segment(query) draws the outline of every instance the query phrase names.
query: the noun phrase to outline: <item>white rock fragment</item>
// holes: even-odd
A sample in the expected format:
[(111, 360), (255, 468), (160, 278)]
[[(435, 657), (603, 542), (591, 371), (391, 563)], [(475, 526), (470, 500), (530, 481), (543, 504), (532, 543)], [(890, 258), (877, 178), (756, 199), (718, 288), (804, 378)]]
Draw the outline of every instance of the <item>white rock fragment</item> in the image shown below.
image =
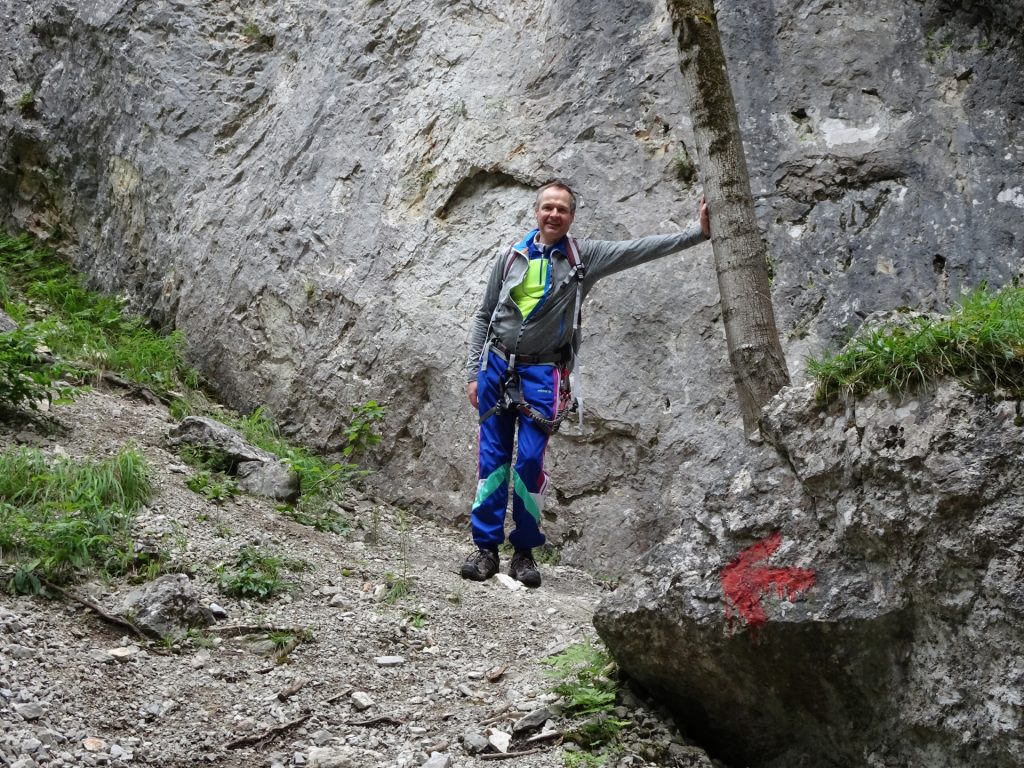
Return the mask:
[(511, 735), (495, 728), (490, 728), (487, 732), (487, 738), (489, 743), (500, 753), (507, 753), (511, 742)]
[(385, 667), (389, 667), (398, 666), (404, 664), (406, 661), (405, 657), (401, 656), (383, 656), (375, 658), (375, 662), (378, 666)]
[(506, 574), (500, 573), (495, 575), (496, 580), (511, 591), (516, 591), (525, 588), (523, 584), (516, 580)]
[(130, 660), (139, 654), (141, 650), (137, 645), (132, 644), (126, 646), (107, 649), (107, 654), (114, 658), (116, 661), (123, 662)]
[(371, 696), (367, 692), (358, 691), (352, 693), (351, 696), (352, 703), (355, 709), (359, 711), (364, 711), (372, 707), (375, 703)]

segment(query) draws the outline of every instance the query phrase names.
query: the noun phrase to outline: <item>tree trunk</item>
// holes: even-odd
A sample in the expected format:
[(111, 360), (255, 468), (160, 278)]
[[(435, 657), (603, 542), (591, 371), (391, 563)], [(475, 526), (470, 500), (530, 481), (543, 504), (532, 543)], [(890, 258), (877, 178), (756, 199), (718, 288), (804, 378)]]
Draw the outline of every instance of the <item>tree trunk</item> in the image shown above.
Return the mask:
[(667, 0), (678, 44), (681, 71), (689, 98), (700, 174), (711, 217), (712, 241), (728, 350), (747, 437), (755, 437), (762, 407), (790, 380), (779, 338), (771, 299), (767, 247), (758, 230), (735, 104), (718, 31), (714, 0)]

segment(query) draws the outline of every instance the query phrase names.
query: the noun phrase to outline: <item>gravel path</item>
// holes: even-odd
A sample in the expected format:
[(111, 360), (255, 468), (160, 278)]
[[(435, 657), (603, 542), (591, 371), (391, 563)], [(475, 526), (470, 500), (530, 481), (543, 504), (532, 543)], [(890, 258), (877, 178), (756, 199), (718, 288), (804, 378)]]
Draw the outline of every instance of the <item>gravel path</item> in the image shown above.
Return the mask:
[[(145, 454), (154, 473), (155, 497), (138, 519), (138, 538), (172, 553), (172, 566), (187, 572), (207, 602), (217, 602), (227, 613), (209, 633), (176, 647), (144, 642), (104, 622), (78, 602), (0, 596), (0, 763), (15, 766), (246, 766), (461, 767), (493, 765), (494, 749), (485, 745), (489, 728), (507, 732), (521, 716), (555, 703), (543, 658), (594, 635), (590, 619), (602, 588), (585, 574), (563, 566), (542, 566), (544, 585), (539, 590), (513, 589), (497, 578), (483, 584), (460, 580), (457, 569), (468, 552), (466, 536), (353, 494), (349, 503), (354, 530), (345, 536), (321, 532), (286, 519), (267, 501), (244, 495), (214, 505), (184, 485), (193, 471), (168, 449), (164, 438), (172, 422), (165, 409), (109, 391), (94, 391), (56, 412), (67, 433), (47, 438), (0, 425), (0, 448), (27, 441), (50, 453), (96, 458), (114, 454), (131, 442)], [(217, 591), (214, 567), (232, 560), (244, 543), (309, 564), (308, 570), (287, 574), (295, 586), (286, 594), (263, 603), (232, 600)], [(652, 763), (635, 754), (626, 758), (623, 765), (704, 765), (689, 749), (669, 742), (669, 729), (635, 700), (627, 715), (647, 728), (673, 762)], [(510, 749), (532, 753), (499, 761), (508, 768), (544, 768), (564, 765), (565, 747), (556, 739), (526, 746), (520, 738)], [(117, 580), (75, 585), (75, 591), (113, 613), (136, 584)], [(279, 660), (262, 634), (224, 628), (257, 626), (296, 630), (306, 638)], [(409, 579), (410, 594), (390, 602), (386, 595), (397, 576)]]

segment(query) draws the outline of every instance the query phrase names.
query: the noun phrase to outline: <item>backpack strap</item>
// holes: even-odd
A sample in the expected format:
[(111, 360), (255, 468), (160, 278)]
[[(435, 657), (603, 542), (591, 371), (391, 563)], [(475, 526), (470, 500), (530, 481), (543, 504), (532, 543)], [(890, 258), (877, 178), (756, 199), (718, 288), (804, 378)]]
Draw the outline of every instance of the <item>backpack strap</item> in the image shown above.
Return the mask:
[(568, 242), (567, 257), (571, 268), (570, 277), (574, 274), (577, 279), (576, 302), (576, 311), (574, 315), (574, 336), (578, 333), (582, 320), (582, 287), (585, 274), (585, 268), (579, 255), (578, 245), (575, 238), (569, 238)]

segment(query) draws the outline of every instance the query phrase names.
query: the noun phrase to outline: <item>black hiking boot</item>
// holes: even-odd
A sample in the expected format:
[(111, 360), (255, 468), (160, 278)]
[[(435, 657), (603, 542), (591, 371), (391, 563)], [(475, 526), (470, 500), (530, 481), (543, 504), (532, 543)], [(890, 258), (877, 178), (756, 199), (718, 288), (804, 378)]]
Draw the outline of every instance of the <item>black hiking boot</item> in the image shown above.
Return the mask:
[(532, 556), (532, 550), (526, 549), (516, 551), (510, 563), (508, 572), (510, 576), (514, 578), (529, 588), (538, 588), (541, 584), (541, 575)]
[(485, 581), (497, 573), (499, 568), (499, 556), (497, 551), (481, 548), (469, 556), (461, 568), (461, 578), (477, 581)]

